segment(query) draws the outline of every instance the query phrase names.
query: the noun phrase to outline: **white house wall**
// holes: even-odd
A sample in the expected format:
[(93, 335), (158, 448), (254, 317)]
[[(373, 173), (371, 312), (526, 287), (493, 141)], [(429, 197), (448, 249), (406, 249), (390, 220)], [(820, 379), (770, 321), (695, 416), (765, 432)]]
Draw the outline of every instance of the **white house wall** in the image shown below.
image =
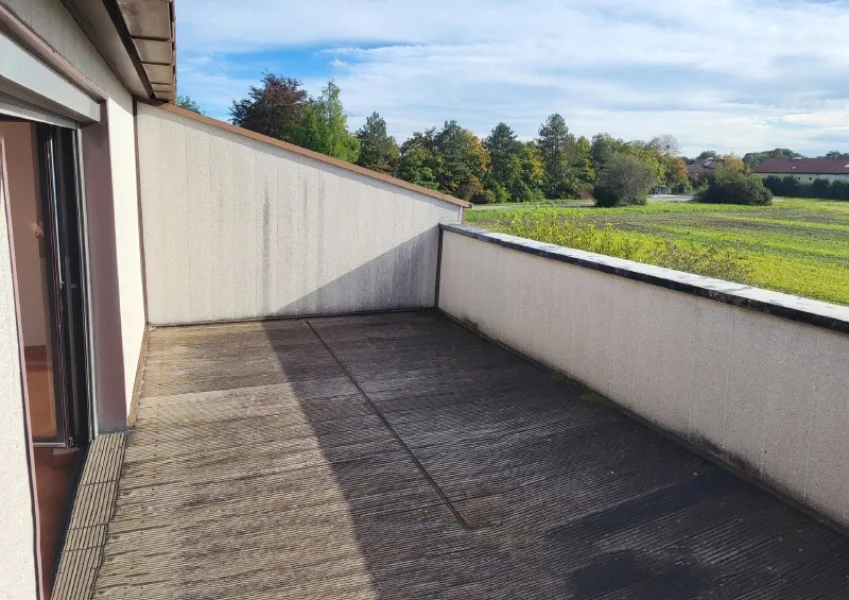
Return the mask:
[(144, 246), (149, 316), (151, 324), (174, 324), (434, 306), (439, 222), (459, 222), (461, 207), (151, 106), (138, 105), (138, 129)]
[(140, 251), (138, 201), (135, 165), (136, 161), (134, 128), (133, 99), (59, 0), (0, 0), (18, 16), (21, 20), (107, 95), (107, 111), (109, 127), (109, 158), (115, 218), (116, 251), (119, 275), (119, 295), (123, 361), (124, 399), (129, 410), (145, 322), (143, 288)]
[[(131, 101), (128, 97), (119, 99), (109, 98), (107, 106), (114, 208), (115, 244), (118, 276), (121, 329), (122, 334), (124, 390), (127, 411), (131, 410), (131, 400), (146, 321), (145, 313), (139, 226), (140, 219), (136, 170), (135, 124)], [(129, 108), (124, 100), (130, 100)]]

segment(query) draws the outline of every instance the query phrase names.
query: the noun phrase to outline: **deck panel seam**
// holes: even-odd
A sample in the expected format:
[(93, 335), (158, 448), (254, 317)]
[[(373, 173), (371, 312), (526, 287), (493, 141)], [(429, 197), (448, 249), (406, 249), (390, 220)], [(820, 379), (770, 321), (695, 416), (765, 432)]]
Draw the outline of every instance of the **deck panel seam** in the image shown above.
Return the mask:
[(457, 521), (466, 531), (474, 530), (460, 512), (454, 506), (452, 502), (398, 433), (392, 426), (385, 416), (357, 381), (346, 366), (313, 326), (310, 320), (305, 321), (316, 337), (324, 346), (358, 391), (386, 428), (406, 452), (416, 467), (438, 495)]

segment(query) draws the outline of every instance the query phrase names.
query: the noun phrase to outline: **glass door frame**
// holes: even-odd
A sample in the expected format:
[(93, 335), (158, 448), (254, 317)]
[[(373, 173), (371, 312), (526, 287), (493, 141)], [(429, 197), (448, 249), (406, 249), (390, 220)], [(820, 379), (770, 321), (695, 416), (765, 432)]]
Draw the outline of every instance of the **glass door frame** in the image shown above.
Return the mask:
[(44, 236), (47, 249), (47, 293), (49, 306), (55, 417), (57, 428), (56, 438), (32, 440), (34, 445), (67, 448), (87, 445), (91, 435), (91, 363), (88, 309), (89, 303), (88, 290), (86, 221), (81, 173), (81, 146), (78, 130), (42, 123), (36, 123), (37, 156), (41, 195)]

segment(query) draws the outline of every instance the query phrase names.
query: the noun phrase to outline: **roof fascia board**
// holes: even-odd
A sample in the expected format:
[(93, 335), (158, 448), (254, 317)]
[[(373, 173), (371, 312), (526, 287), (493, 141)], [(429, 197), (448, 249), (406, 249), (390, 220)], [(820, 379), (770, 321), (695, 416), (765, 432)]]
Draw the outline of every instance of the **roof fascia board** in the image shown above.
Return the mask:
[(138, 97), (149, 98), (153, 96), (149, 83), (143, 73), (131, 41), (126, 33), (126, 27), (113, 0), (62, 0), (86, 35), (92, 42), (125, 88)]

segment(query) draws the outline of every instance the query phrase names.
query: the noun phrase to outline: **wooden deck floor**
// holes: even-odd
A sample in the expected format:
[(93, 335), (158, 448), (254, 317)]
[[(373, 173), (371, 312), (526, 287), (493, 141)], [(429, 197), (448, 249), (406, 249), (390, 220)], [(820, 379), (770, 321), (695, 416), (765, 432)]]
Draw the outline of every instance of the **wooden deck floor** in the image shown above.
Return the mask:
[(433, 313), (394, 314), (156, 330), (151, 335), (137, 426), (127, 439), (122, 473), (94, 595), (97, 599), (341, 599), (734, 598), (849, 598), (849, 541), (592, 399), (581, 387), (556, 377)]

